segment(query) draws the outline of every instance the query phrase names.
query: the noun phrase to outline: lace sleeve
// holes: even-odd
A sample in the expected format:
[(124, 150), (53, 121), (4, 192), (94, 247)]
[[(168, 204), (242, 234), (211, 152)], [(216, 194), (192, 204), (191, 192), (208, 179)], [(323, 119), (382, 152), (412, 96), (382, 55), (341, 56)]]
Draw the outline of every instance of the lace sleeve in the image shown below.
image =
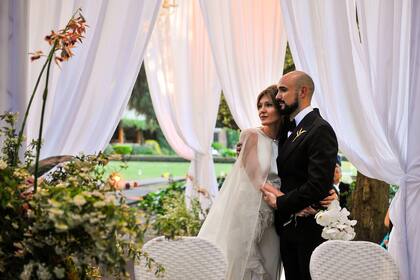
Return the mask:
[[(259, 190), (261, 186), (266, 181), (268, 173), (267, 163), (261, 160), (265, 157), (259, 154), (260, 151), (259, 146), (262, 143), (259, 143), (259, 136), (257, 132), (252, 130), (246, 130), (241, 133), (240, 142), (242, 143), (242, 147), (239, 158), (240, 162), (253, 186)], [(270, 149), (268, 148), (263, 148), (263, 150)], [(269, 150), (268, 155), (272, 154)]]

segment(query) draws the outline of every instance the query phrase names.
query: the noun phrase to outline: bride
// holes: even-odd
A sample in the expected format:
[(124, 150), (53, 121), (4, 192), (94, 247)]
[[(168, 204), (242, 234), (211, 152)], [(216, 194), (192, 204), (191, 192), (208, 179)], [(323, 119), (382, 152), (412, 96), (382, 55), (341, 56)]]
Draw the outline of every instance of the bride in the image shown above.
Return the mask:
[[(257, 98), (257, 107), (262, 126), (257, 128), (248, 129), (241, 132), (240, 141), (242, 145), (239, 156), (223, 185), (218, 197), (214, 203), (197, 237), (209, 240), (222, 250), (228, 263), (226, 279), (233, 280), (273, 280), (280, 279), (281, 266), (279, 238), (274, 227), (274, 216), (273, 211), (263, 199), (260, 188), (264, 183), (268, 182), (280, 189), (280, 179), (277, 175), (276, 159), (278, 152), (277, 136), (283, 123), (283, 118), (279, 113), (279, 105), (276, 101), (277, 87), (272, 85), (260, 93)], [(301, 211), (298, 215), (314, 214), (308, 208)], [(336, 195), (325, 198), (322, 204), (329, 204)]]
[(282, 122), (282, 118), (279, 113), (279, 106), (275, 99), (277, 92), (276, 86), (271, 86), (259, 94), (257, 101), (257, 107), (262, 126), (258, 128), (243, 130), (239, 139), (242, 146), (240, 154), (224, 184), (201, 229), (198, 236), (209, 240), (218, 246), (223, 251), (228, 262), (227, 279), (233, 280), (279, 279), (281, 266), (279, 244), (279, 239), (275, 231), (273, 211), (261, 197), (260, 186), (268, 180), (275, 185), (280, 186), (280, 181), (277, 175), (276, 159), (278, 146), (276, 139)]

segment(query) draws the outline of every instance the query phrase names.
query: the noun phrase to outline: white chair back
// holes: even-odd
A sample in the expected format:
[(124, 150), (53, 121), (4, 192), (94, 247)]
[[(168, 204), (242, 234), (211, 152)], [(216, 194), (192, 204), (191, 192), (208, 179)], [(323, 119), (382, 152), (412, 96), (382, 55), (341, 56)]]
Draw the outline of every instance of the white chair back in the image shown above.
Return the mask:
[(330, 279), (339, 280), (358, 280), (362, 279), (377, 280), (395, 280), (399, 279), (399, 272), (397, 267), (390, 254), (384, 249), (375, 243), (363, 241), (346, 241), (332, 240), (325, 242), (316, 248), (311, 256), (310, 265), (310, 272), (313, 280), (326, 280)]
[(178, 280), (220, 280), (225, 279), (226, 269), (226, 261), (223, 254), (215, 245), (204, 239), (196, 237), (184, 237), (174, 240), (165, 239), (163, 236), (152, 239), (143, 246), (143, 250), (158, 263), (162, 265), (165, 270), (162, 277), (155, 276), (154, 269), (148, 270), (145, 266), (144, 261), (135, 266), (135, 276), (137, 280), (150, 280), (155, 279)]

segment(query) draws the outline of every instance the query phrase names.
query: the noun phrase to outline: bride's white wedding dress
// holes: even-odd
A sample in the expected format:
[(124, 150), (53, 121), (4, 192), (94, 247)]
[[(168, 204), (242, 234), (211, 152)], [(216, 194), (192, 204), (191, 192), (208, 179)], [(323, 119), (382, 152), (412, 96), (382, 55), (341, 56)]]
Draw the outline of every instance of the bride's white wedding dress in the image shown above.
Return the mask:
[(242, 150), (230, 173), (227, 177), (218, 196), (211, 209), (202, 227), (198, 236), (212, 242), (224, 252), (228, 265), (226, 280), (273, 280), (280, 279), (281, 264), (280, 257), (279, 238), (275, 231), (273, 211), (265, 202), (259, 189), (262, 184), (268, 180), (279, 186), (280, 181), (277, 175), (276, 158), (277, 152), (277, 143), (263, 133), (260, 128), (244, 130), (241, 134)]

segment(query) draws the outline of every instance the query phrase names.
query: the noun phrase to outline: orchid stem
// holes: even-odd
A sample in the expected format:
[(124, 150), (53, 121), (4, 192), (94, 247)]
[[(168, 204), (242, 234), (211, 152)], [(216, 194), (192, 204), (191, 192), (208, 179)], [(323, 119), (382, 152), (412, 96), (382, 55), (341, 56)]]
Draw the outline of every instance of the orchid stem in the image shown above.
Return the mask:
[(36, 157), (35, 161), (34, 182), (34, 193), (36, 193), (37, 189), (38, 181), (39, 173), (38, 175), (39, 163), (40, 151), (42, 143), (42, 135), (43, 129), (44, 119), (46, 104), (48, 93), (48, 86), (51, 63), (53, 59), (53, 55), (55, 51), (58, 41), (56, 40), (50, 52), (46, 62), (48, 63), (47, 70), (46, 78), (45, 82), (45, 86), (43, 95), (42, 106), (40, 125), (38, 140), (36, 146)]

